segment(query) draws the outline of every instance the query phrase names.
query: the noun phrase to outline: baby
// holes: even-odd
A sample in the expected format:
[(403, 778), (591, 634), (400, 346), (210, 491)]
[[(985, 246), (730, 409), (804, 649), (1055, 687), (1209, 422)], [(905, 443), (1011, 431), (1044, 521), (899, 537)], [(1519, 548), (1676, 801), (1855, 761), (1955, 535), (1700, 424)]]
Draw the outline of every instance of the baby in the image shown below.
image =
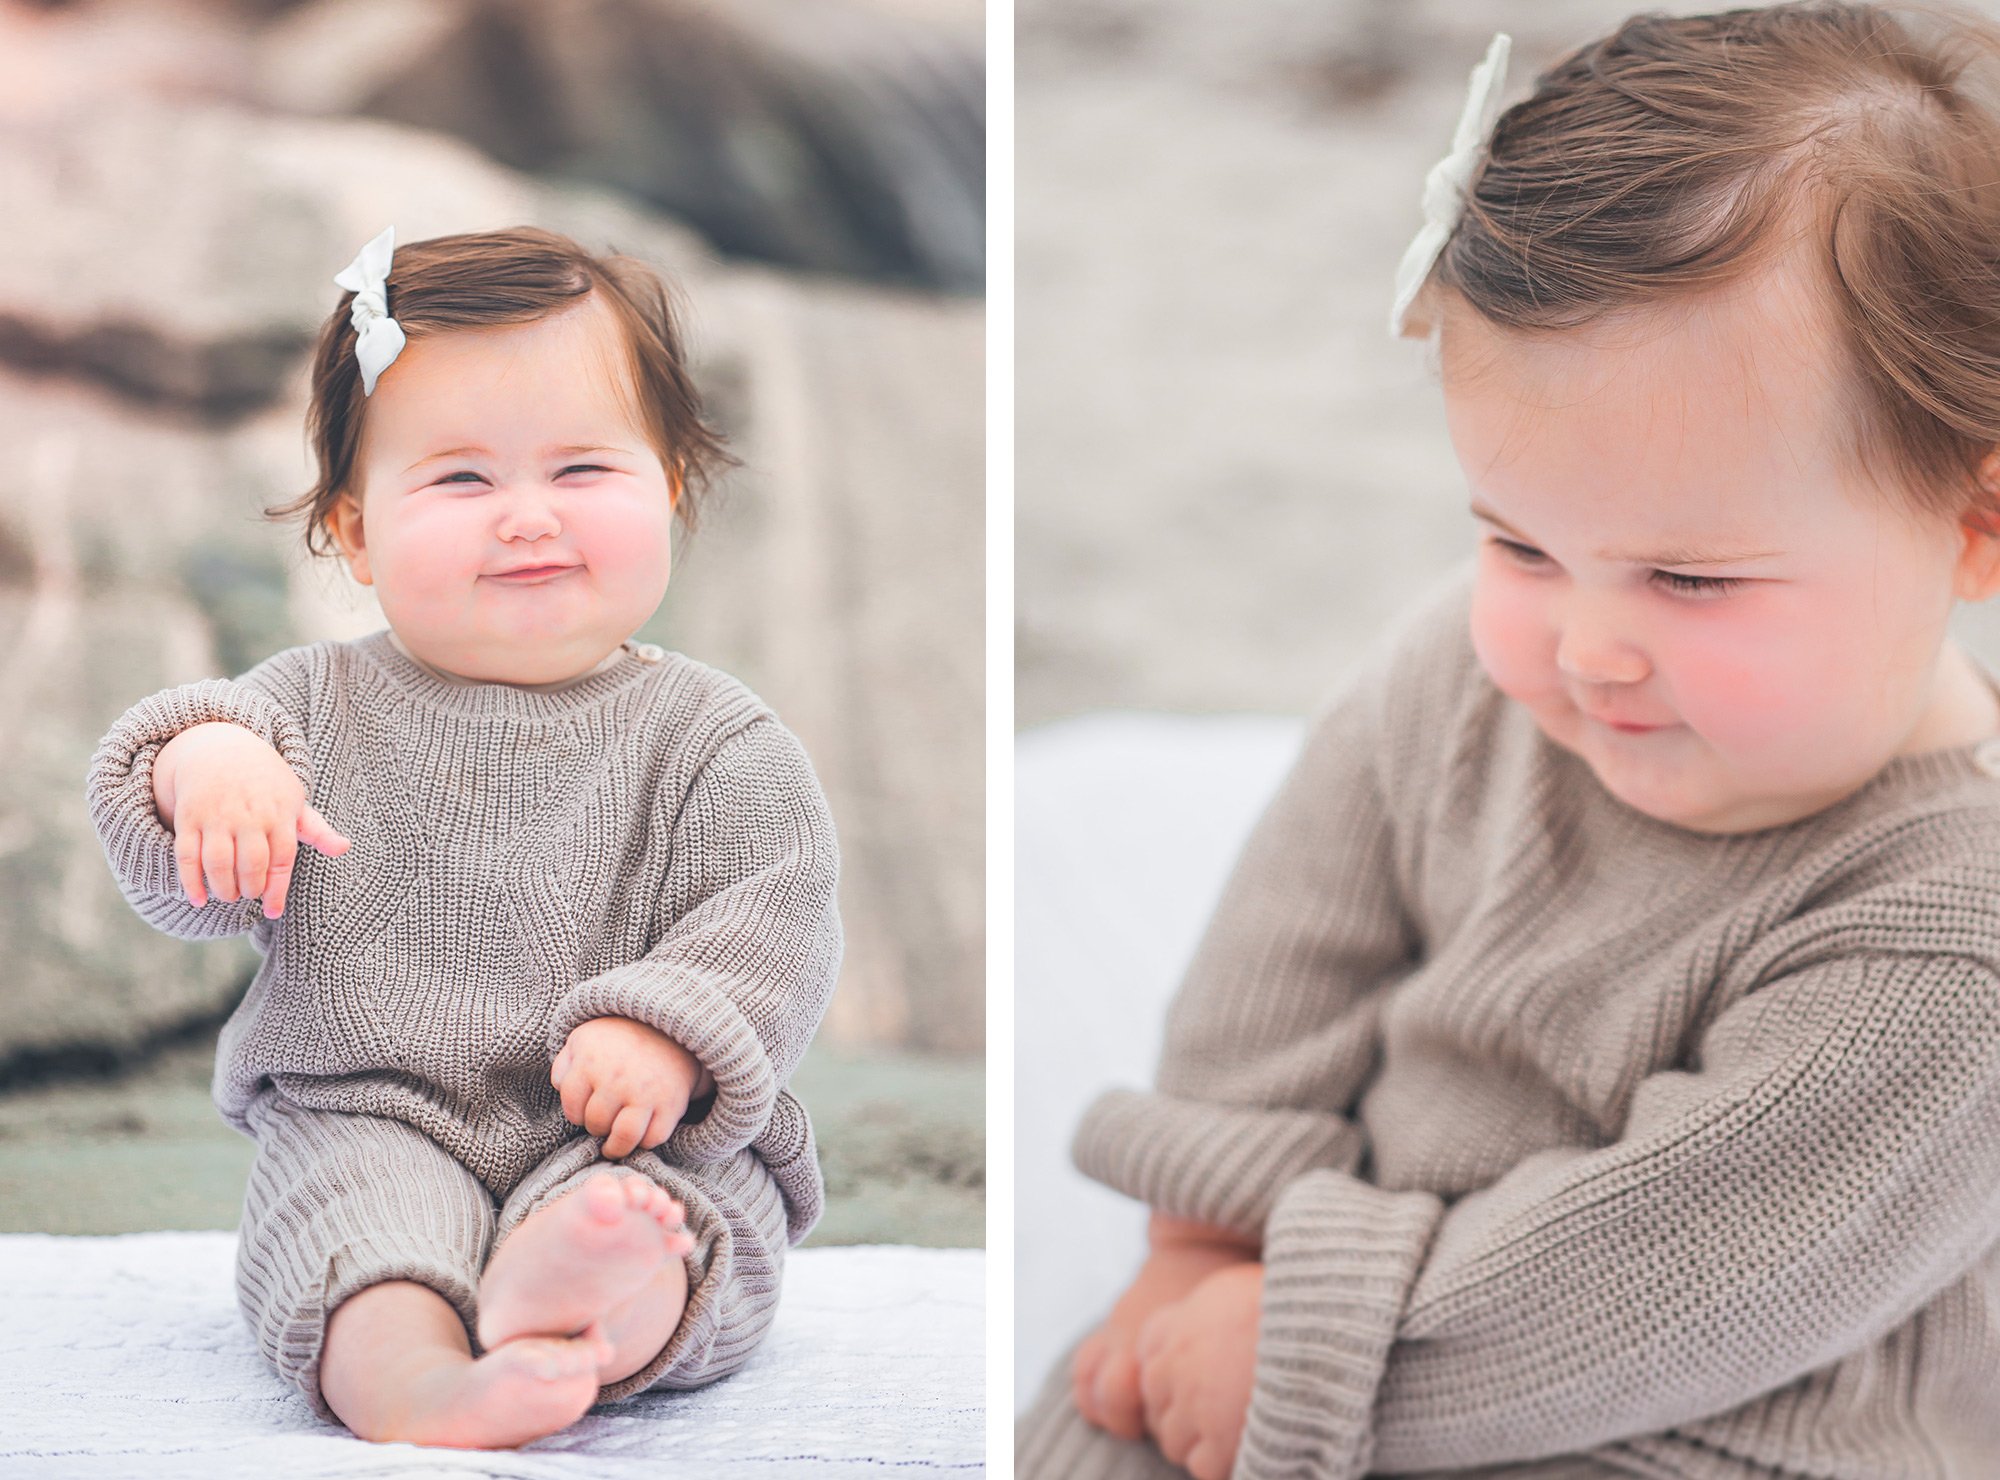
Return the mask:
[(592, 1406), (651, 1388), (695, 1388), (740, 1367), (772, 1322), (784, 1253), (817, 1219), (823, 1192), (807, 1116), (785, 1087), (829, 1001), (841, 954), (835, 834), (812, 768), (793, 735), (740, 682), (629, 636), (657, 610), (669, 580), (671, 522), (726, 453), (702, 416), (663, 284), (645, 265), (527, 228), (367, 246), (335, 282), (353, 291), (324, 326), (314, 357), (309, 422), (320, 478), (301, 501), (313, 554), (333, 541), (354, 577), (377, 591), (388, 630), (281, 651), (235, 681), (207, 680), (153, 694), (117, 720), (91, 760), (88, 802), (121, 891), (149, 924), (186, 939), (249, 933), (264, 962), (221, 1034), (213, 1092), (224, 1119), (257, 1142), (239, 1240), (238, 1299), (266, 1360), (326, 1417), (369, 1439), (509, 1448), (562, 1429)]
[(1640, 16), (1559, 62), (1493, 124), (1506, 38), (1488, 55), (1454, 153), (1435, 171), (1394, 319), (1413, 335), (1435, 330), (1448, 427), (1484, 535), (1475, 558), (1428, 595), (1313, 723), (1299, 761), (1252, 835), (1175, 1001), (1155, 1090), (1096, 1101), (1074, 1145), (1083, 1171), (1151, 1206), (1150, 1254), (1130, 1287), (1049, 1381), (1017, 1433), (1023, 1479), (1342, 1477), (1993, 1477), (2000, 1466), (2000, 687), (1946, 636), (1954, 604), (2000, 593), (2000, 35), (1973, 16), (1918, 27), (1872, 5), (1808, 3), (1693, 17)]

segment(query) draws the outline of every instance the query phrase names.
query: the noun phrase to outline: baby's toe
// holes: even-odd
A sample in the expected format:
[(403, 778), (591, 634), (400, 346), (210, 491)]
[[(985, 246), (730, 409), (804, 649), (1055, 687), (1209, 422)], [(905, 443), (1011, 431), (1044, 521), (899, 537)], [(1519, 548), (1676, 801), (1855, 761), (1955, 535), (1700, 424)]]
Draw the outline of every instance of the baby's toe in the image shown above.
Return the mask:
[(587, 1179), (582, 1190), (584, 1206), (592, 1219), (600, 1223), (616, 1223), (627, 1204), (627, 1194), (617, 1185), (623, 1182), (641, 1180), (599, 1172)]

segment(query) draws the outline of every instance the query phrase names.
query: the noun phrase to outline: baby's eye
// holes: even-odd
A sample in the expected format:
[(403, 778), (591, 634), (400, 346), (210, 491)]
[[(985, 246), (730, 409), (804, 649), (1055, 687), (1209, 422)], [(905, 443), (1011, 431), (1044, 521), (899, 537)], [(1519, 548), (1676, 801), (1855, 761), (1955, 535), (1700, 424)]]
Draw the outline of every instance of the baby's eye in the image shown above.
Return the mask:
[(1741, 578), (1725, 578), (1692, 576), (1661, 570), (1653, 573), (1658, 579), (1676, 591), (1707, 596), (1719, 596), (1741, 585)]
[(1527, 564), (1546, 559), (1542, 552), (1521, 544), (1496, 537), (1490, 537), (1489, 542), (1505, 551), (1512, 558), (1520, 563)]
[(599, 465), (572, 465), (563, 469), (561, 474), (565, 475), (571, 472), (586, 471), (608, 471), (610, 470)]

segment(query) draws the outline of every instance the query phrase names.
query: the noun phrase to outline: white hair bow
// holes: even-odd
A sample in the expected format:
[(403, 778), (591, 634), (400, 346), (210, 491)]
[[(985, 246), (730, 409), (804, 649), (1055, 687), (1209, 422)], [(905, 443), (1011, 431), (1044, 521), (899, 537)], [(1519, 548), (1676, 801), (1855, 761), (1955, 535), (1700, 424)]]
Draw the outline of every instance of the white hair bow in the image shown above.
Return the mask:
[(401, 326), (388, 314), (386, 281), (391, 267), (394, 244), (394, 228), (392, 224), (360, 250), (352, 262), (333, 278), (336, 284), (355, 293), (349, 316), (357, 334), (356, 353), (363, 379), (364, 395), (371, 395), (380, 374), (395, 360), (407, 341)]
[[(1451, 152), (1428, 171), (1423, 194), (1424, 223), (1407, 249), (1396, 273), (1396, 294), (1390, 317), (1391, 335), (1403, 338), (1409, 309), (1456, 226), (1498, 114), (1511, 45), (1508, 34), (1495, 35), (1484, 58), (1471, 74), (1469, 94), (1455, 134)], [(1413, 325), (1419, 335), (1429, 333), (1429, 323)]]

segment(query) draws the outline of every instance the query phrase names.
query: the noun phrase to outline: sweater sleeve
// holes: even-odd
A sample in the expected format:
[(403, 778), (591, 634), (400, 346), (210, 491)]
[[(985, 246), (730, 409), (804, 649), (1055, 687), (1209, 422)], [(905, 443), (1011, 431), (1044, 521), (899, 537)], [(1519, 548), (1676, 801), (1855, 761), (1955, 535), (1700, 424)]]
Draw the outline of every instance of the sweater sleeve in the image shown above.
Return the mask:
[(1077, 1131), (1072, 1152), (1079, 1170), (1163, 1212), (1256, 1236), (1283, 1184), (1311, 1168), (1356, 1169), (1365, 1138), (1348, 1113), (1374, 1067), (1377, 992), (1411, 967), (1420, 951), (1420, 935), (1399, 882), (1395, 836), (1379, 770), (1385, 691), (1403, 656), (1392, 647), (1364, 669), (1311, 723), (1302, 753), (1250, 836), (1186, 973), (1168, 1017), (1162, 1060), (1151, 1092), (1113, 1090), (1090, 1105)]
[(1382, 1190), (1338, 1169), (1307, 1172), (1282, 1191), (1268, 1224), (1255, 1386), (1234, 1480), (1340, 1477), (1540, 1459), (1724, 1413), (1876, 1342), (1978, 1261), (2000, 1228), (2000, 979), (1987, 963), (1959, 955), (1874, 949), (1825, 959), (1775, 977), (1716, 1016), (1687, 1067), (1656, 1073), (1638, 1083), (1620, 1139), (1602, 1148), (1544, 1150), (1447, 1208), (1428, 1192)]
[(199, 909), (187, 901), (174, 851), (174, 834), (163, 825), (152, 796), (153, 768), (161, 749), (182, 731), (199, 723), (225, 721), (243, 725), (275, 748), (311, 793), (313, 772), (306, 736), (308, 666), (302, 649), (287, 649), (234, 680), (210, 679), (165, 689), (139, 701), (119, 717), (95, 749), (86, 774), (86, 800), (109, 865), (123, 895), (142, 918), (162, 932), (187, 940), (244, 934), (263, 921), (259, 900), (224, 900), (212, 895)]
[(573, 1028), (596, 1016), (623, 1016), (647, 1023), (685, 1047), (711, 1072), (716, 1084), (714, 1103), (703, 1118), (683, 1122), (660, 1149), (690, 1165), (720, 1160), (749, 1145), (766, 1131), (782, 1092), (828, 1006), (844, 944), (837, 904), (838, 856), (831, 816), (808, 759), (796, 738), (779, 721), (765, 716), (733, 734), (705, 765), (667, 827), (671, 854), (668, 888), (674, 914), (646, 956), (580, 982), (558, 1003), (547, 1042), (552, 1060)]

